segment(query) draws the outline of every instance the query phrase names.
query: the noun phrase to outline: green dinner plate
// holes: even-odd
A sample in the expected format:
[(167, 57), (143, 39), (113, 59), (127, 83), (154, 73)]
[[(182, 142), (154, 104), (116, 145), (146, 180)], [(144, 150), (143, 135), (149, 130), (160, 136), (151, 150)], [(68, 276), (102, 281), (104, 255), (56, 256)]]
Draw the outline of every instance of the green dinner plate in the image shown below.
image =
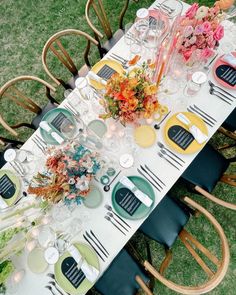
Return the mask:
[(5, 175), (7, 175), (12, 182), (14, 183), (15, 187), (15, 192), (13, 196), (7, 199), (3, 199), (7, 204), (9, 206), (13, 205), (16, 201), (20, 193), (21, 183), (19, 177), (15, 175), (12, 171), (8, 170), (0, 170), (0, 178)]
[(147, 216), (152, 209), (154, 204), (155, 198), (155, 194), (150, 184), (144, 179), (138, 176), (129, 176), (128, 178), (134, 183), (136, 187), (146, 194), (153, 200), (153, 204), (149, 207), (146, 206), (142, 203), (132, 216), (128, 214), (125, 210), (118, 205), (115, 199), (115, 195), (118, 190), (125, 187), (119, 182), (117, 183), (113, 189), (112, 194), (112, 203), (113, 207), (118, 214), (123, 217), (129, 219), (134, 220), (141, 219)]
[(88, 127), (90, 129), (98, 136), (101, 138), (104, 136), (107, 131), (107, 127), (105, 123), (102, 121), (97, 119), (95, 120), (91, 120), (93, 121), (89, 122)]
[[(50, 124), (56, 116), (60, 113), (64, 114), (73, 124), (76, 124), (76, 121), (72, 113), (69, 111), (63, 108), (56, 108), (47, 112), (44, 116), (42, 120), (42, 121), (46, 121)], [(42, 137), (45, 141), (48, 144), (55, 145), (59, 145), (59, 143), (53, 138), (52, 138), (50, 134), (41, 128), (40, 127), (40, 132)], [(51, 125), (50, 126), (53, 130), (54, 131), (58, 133), (63, 137), (63, 135), (55, 128)]]
[[(64, 259), (71, 256), (68, 252), (65, 252), (59, 259), (57, 263), (54, 266), (54, 272), (57, 283), (59, 284), (62, 289), (72, 295), (81, 295), (86, 293), (93, 285), (93, 283), (92, 283), (85, 278), (82, 283), (81, 283), (77, 289), (71, 284), (63, 274), (61, 270), (61, 265)], [(81, 243), (74, 243), (74, 245), (79, 251), (82, 257), (84, 257), (88, 263), (89, 264), (100, 270), (98, 257), (97, 256), (93, 249), (86, 245)]]
[(85, 197), (83, 199), (83, 203), (86, 207), (91, 208), (96, 208), (101, 204), (103, 200), (103, 196), (102, 192), (99, 187), (95, 186), (96, 185), (91, 185), (89, 194)]

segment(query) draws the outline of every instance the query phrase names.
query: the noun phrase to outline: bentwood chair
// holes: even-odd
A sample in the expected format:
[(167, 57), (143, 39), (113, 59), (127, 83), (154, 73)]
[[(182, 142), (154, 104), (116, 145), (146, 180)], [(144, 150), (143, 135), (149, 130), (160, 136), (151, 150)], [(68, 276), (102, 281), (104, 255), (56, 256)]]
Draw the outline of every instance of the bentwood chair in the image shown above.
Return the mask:
[(131, 257), (126, 250), (122, 249), (120, 253), (118, 254), (109, 267), (95, 285), (96, 290), (103, 295), (134, 295), (138, 294), (139, 289), (143, 290), (145, 294), (149, 295), (153, 294), (147, 286), (148, 282), (149, 282), (149, 278), (147, 274), (144, 270), (142, 266)]
[[(58, 85), (62, 85), (66, 89), (70, 88), (73, 89), (75, 88), (75, 80), (80, 76), (86, 76), (91, 66), (89, 59), (89, 55), (91, 44), (92, 43), (98, 47), (98, 42), (93, 38), (86, 33), (79, 30), (73, 29), (67, 29), (56, 33), (50, 37), (44, 46), (42, 54), (42, 61), (44, 69), (50, 78)], [(64, 39), (64, 42), (68, 44), (69, 38), (74, 36), (79, 37), (81, 42), (86, 42), (86, 47), (83, 54), (83, 58), (85, 63), (79, 70), (76, 66), (70, 55), (63, 45), (61, 40)], [(49, 70), (48, 61), (47, 61), (50, 51), (53, 56), (57, 58), (60, 62), (73, 76), (73, 77), (67, 84), (63, 79), (58, 77)], [(78, 49), (82, 45), (78, 44), (74, 44), (74, 50)]]
[[(38, 128), (39, 124), (46, 112), (56, 107), (58, 103), (51, 95), (51, 91), (54, 92), (57, 90), (47, 82), (37, 77), (33, 76), (20, 76), (9, 81), (2, 86), (0, 90), (0, 99), (8, 99), (12, 103), (30, 112), (35, 114), (35, 115), (31, 123), (22, 122), (15, 125), (10, 125), (4, 120), (3, 115), (0, 110), (0, 124), (8, 131), (14, 136), (18, 137), (18, 133), (14, 130), (23, 127), (27, 127), (35, 130)], [(39, 83), (41, 86), (45, 87), (46, 92), (46, 96), (49, 102), (42, 108), (30, 97), (26, 96), (25, 91), (20, 90), (17, 85), (21, 83), (29, 83), (30, 80), (30, 83), (35, 82)], [(17, 113), (16, 116), (17, 119)]]
[(211, 194), (217, 183), (219, 181), (223, 182), (232, 186), (236, 186), (236, 175), (232, 175), (224, 174), (231, 162), (236, 162), (236, 157), (230, 159), (226, 159), (223, 155), (216, 151), (211, 145), (207, 144), (202, 150), (196, 157), (181, 176), (187, 183), (189, 185), (190, 189), (202, 195), (217, 204), (236, 211), (236, 204), (231, 203), (227, 201), (221, 199)]
[[(141, 226), (139, 230), (147, 237), (163, 245), (166, 251), (166, 256), (158, 270), (153, 266), (151, 261), (144, 261), (143, 264), (146, 270), (152, 274), (155, 278), (169, 288), (181, 294), (204, 294), (214, 289), (223, 279), (227, 271), (228, 265), (229, 265), (230, 255), (227, 239), (222, 228), (215, 218), (204, 208), (194, 201), (187, 197), (184, 198), (184, 203), (179, 200), (166, 195)], [(207, 275), (207, 281), (196, 286), (191, 284), (191, 286), (185, 285), (180, 285), (168, 279), (164, 273), (168, 266), (172, 258), (172, 248), (179, 236), (179, 238), (197, 263)], [(214, 228), (220, 239), (221, 255), (219, 259), (184, 228), (191, 216), (199, 216), (196, 214), (191, 214), (196, 210), (206, 218)], [(191, 274), (191, 270), (188, 264), (187, 272)], [(205, 235), (209, 235), (207, 231)], [(201, 256), (197, 253), (200, 252)]]
[(229, 137), (235, 140), (236, 140), (236, 107), (227, 118), (219, 129), (219, 133), (220, 132)]
[(236, 145), (236, 107), (227, 118), (222, 125), (218, 130), (221, 133), (230, 138), (234, 140), (234, 143), (232, 144), (228, 144), (221, 146), (223, 147), (218, 148), (218, 150), (222, 150), (225, 149), (230, 148)]
[[(88, 0), (86, 5), (85, 12), (85, 16), (88, 24), (94, 33), (95, 39), (99, 42), (98, 49), (99, 47), (100, 56), (103, 57), (117, 42), (124, 34), (123, 21), (124, 16), (128, 8), (128, 7), (130, 0), (123, 0), (124, 4), (123, 8), (119, 16), (119, 28), (114, 34), (112, 31), (102, 0)], [(102, 28), (107, 39), (107, 43), (101, 44), (100, 39), (104, 37), (102, 33), (96, 28), (91, 20), (91, 11), (93, 7), (93, 12), (97, 17), (98, 21), (100, 24)], [(138, 0), (134, 0), (132, 1), (138, 2)]]

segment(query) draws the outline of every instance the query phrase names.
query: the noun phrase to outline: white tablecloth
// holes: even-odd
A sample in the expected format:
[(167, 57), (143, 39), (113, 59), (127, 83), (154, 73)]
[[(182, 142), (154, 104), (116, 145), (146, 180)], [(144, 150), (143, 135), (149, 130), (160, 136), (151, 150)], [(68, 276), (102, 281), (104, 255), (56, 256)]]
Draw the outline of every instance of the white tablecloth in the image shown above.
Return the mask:
[[(104, 194), (103, 204), (99, 207), (95, 209), (90, 209), (86, 208), (82, 205), (77, 208), (73, 212), (72, 217), (79, 217), (85, 213), (87, 213), (91, 216), (84, 226), (84, 231), (73, 239), (76, 241), (86, 243), (82, 235), (86, 229), (92, 229), (99, 237), (110, 254), (109, 258), (104, 262), (99, 259), (100, 263), (100, 272), (103, 273), (115, 257), (141, 225), (145, 219), (132, 221), (131, 219), (127, 221), (131, 227), (126, 237), (112, 226), (113, 225), (103, 218), (107, 212), (104, 206), (106, 203), (111, 204), (111, 195), (113, 184), (111, 190)], [(129, 169), (122, 169), (121, 175), (138, 175), (137, 168), (141, 164), (147, 164), (154, 172), (158, 177), (164, 181), (166, 185), (163, 190), (159, 192), (153, 188), (156, 195), (154, 208), (170, 189), (197, 155), (198, 153), (186, 155), (180, 155), (185, 162), (184, 166), (179, 171), (173, 167), (163, 159), (157, 156), (157, 152), (159, 149), (156, 144), (151, 147), (146, 149), (139, 148), (134, 166)], [(198, 95), (189, 99), (189, 104), (196, 104), (217, 120), (217, 123), (212, 127), (208, 127), (209, 138), (213, 135), (231, 112), (236, 107), (236, 99), (231, 106), (216, 97), (209, 94), (209, 87), (207, 82), (202, 88)], [(22, 268), (26, 270), (26, 275), (20, 287), (17, 291), (17, 295), (36, 295), (49, 294), (45, 287), (50, 279), (45, 274), (49, 272), (53, 272), (53, 266), (50, 266), (45, 273), (38, 275), (29, 271), (27, 264), (27, 252), (22, 255), (14, 259), (18, 269)], [(112, 49), (108, 54), (109, 55), (113, 52), (127, 58), (128, 54), (127, 46), (122, 38)], [(37, 151), (39, 154), (41, 152), (30, 138), (23, 146), (24, 149)], [(172, 114), (179, 111), (187, 111), (179, 105), (174, 103), (170, 106)], [(163, 133), (163, 129), (164, 123), (161, 128), (157, 133), (158, 140), (164, 142)], [(183, 96), (182, 90), (169, 98), (174, 100)], [(229, 37), (226, 32), (223, 42)], [(12, 169), (6, 164), (4, 168)], [(214, 80), (210, 73), (210, 79)], [(184, 4), (185, 10), (188, 5)], [(35, 132), (39, 134), (39, 129)]]

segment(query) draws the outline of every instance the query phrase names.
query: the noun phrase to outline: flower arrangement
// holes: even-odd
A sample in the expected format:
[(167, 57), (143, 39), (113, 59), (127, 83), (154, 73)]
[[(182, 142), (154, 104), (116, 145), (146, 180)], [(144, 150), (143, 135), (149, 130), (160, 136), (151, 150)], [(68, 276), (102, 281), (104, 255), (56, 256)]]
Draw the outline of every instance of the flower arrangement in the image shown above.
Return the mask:
[(68, 204), (74, 201), (79, 204), (82, 198), (87, 196), (90, 190), (89, 184), (93, 177), (100, 168), (100, 165), (97, 159), (98, 155), (96, 152), (92, 152), (81, 145), (75, 145), (72, 147), (69, 145), (59, 149), (55, 148), (49, 150), (49, 156), (46, 162), (46, 170), (42, 173), (38, 173), (33, 179), (31, 184), (28, 189), (28, 192), (37, 196), (42, 197), (46, 200), (52, 203), (56, 203), (63, 199)]
[[(134, 122), (141, 117), (146, 118), (150, 118), (153, 113), (157, 111), (159, 106), (158, 101), (156, 96), (157, 92), (157, 86), (151, 82), (151, 79), (148, 72), (152, 70), (152, 65), (148, 65), (147, 63), (143, 63), (141, 68), (136, 67), (132, 67), (132, 70), (122, 74), (115, 73), (107, 82), (104, 98), (104, 105), (106, 113), (99, 116), (104, 119), (112, 117), (113, 119), (120, 120), (121, 124), (125, 125), (128, 123)], [(137, 62), (138, 59), (137, 56), (128, 64), (133, 65)]]
[(222, 19), (222, 14), (219, 6), (216, 2), (212, 8), (204, 6), (199, 7), (199, 3), (194, 3), (186, 12), (184, 16), (180, 19), (179, 28), (179, 37), (177, 42), (177, 46), (178, 50), (183, 56), (185, 61), (196, 60), (205, 61), (214, 54), (214, 49), (218, 46), (220, 41), (224, 35), (224, 28), (220, 23)]

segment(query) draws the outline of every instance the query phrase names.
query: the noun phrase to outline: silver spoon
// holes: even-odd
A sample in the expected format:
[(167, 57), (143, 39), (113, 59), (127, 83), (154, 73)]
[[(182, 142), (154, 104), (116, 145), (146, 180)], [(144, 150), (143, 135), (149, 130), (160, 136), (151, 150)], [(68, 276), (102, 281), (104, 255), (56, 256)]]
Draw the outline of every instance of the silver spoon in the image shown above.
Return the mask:
[(105, 185), (103, 189), (104, 189), (105, 192), (108, 192), (110, 189), (111, 184), (112, 184), (117, 177), (118, 177), (121, 172), (121, 169), (110, 182), (109, 184)]

